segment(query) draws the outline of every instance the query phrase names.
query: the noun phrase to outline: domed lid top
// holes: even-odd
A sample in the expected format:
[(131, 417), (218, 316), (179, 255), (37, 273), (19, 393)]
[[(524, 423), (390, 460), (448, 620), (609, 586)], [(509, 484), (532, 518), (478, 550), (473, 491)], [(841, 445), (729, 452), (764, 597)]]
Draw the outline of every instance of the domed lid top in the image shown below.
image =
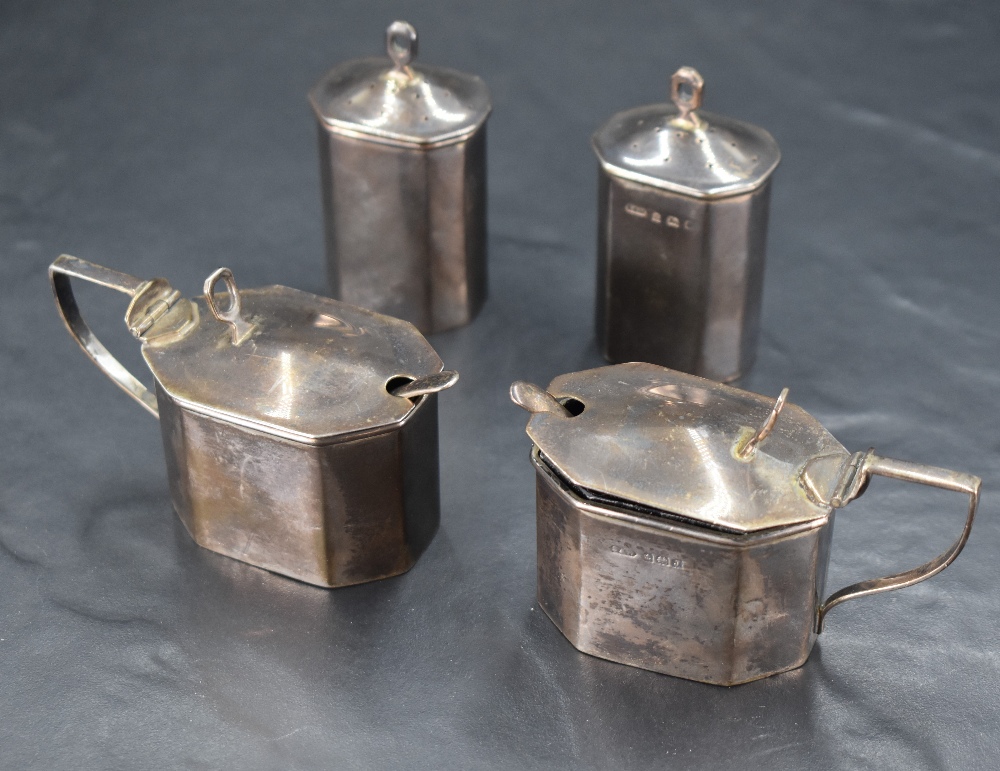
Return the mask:
[(532, 413), (526, 431), (550, 466), (587, 496), (600, 501), (634, 503), (661, 514), (736, 533), (746, 533), (810, 522), (830, 515), (828, 491), (834, 488), (852, 455), (809, 414), (781, 398), (777, 400), (651, 364), (629, 363), (563, 375), (554, 379), (546, 392), (529, 384), (517, 383), (511, 388), (514, 401)]
[(637, 182), (700, 198), (719, 198), (752, 191), (764, 183), (780, 162), (780, 153), (777, 143), (767, 131), (755, 125), (700, 110), (704, 81), (694, 68), (683, 67), (673, 75), (671, 85), (673, 104), (652, 104), (617, 113), (594, 134), (592, 144), (603, 167), (610, 174)]
[(349, 61), (335, 67), (320, 79), (310, 93), (309, 98), (318, 119), (333, 131), (391, 144), (415, 145), (437, 145), (460, 141), (475, 131), (488, 117), (491, 107), (489, 89), (479, 77), (449, 69), (410, 64), (417, 54), (417, 38), (415, 29), (406, 22), (396, 21), (386, 31), (386, 43), (389, 59), (369, 58)]

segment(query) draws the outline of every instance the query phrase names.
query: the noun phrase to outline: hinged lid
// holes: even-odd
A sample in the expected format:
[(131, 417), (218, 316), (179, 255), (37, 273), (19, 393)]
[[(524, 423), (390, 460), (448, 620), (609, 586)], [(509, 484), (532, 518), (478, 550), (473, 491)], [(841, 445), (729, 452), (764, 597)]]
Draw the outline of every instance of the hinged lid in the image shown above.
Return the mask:
[[(435, 382), (426, 388), (399, 390), (393, 386), (413, 380), (416, 387), (442, 370), (442, 362), (428, 342), (410, 323), (282, 285), (239, 291), (228, 268), (218, 270), (205, 282), (205, 295), (193, 301), (199, 311), (182, 335), (161, 336), (161, 321), (155, 321), (143, 335), (143, 356), (160, 385), (174, 400), (191, 410), (297, 441), (319, 445), (356, 432), (376, 431), (404, 421), (416, 405), (416, 397), (452, 384)], [(219, 302), (213, 288), (222, 279), (229, 299)]]
[(486, 119), (491, 109), (489, 90), (480, 78), (450, 69), (410, 64), (417, 51), (417, 39), (415, 29), (405, 22), (396, 21), (386, 31), (386, 45), (390, 59), (372, 58), (348, 61), (330, 70), (312, 89), (309, 98), (319, 120), (335, 132), (392, 144), (413, 145), (437, 145), (460, 141), (474, 132)]
[(776, 404), (773, 399), (651, 364), (629, 363), (563, 375), (552, 380), (547, 393), (529, 384), (517, 383), (511, 388), (514, 401), (532, 412), (526, 431), (549, 465), (579, 488), (716, 528), (743, 533), (799, 524), (827, 517), (832, 509), (828, 503), (851, 457), (841, 444), (807, 412), (784, 401), (784, 392)]
[(672, 105), (656, 103), (617, 113), (594, 134), (592, 144), (603, 167), (609, 174), (698, 198), (719, 198), (749, 192), (763, 184), (779, 163), (780, 155), (778, 145), (770, 134), (760, 127), (734, 119), (699, 110), (704, 80), (692, 67), (682, 67), (672, 78)]

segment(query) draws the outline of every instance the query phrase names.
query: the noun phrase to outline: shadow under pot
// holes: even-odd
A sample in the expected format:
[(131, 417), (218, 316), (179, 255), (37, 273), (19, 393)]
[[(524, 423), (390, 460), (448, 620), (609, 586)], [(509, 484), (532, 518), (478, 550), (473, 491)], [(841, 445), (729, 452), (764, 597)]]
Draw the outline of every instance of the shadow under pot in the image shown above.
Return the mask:
[[(455, 383), (458, 373), (444, 371), (436, 352), (410, 323), (287, 287), (275, 286), (239, 291), (229, 269), (219, 269), (205, 281), (204, 296), (187, 301), (163, 279), (142, 280), (64, 254), (51, 265), (49, 273), (59, 310), (72, 336), (107, 376), (160, 420), (173, 505), (183, 523), (199, 546), (320, 587), (338, 587), (397, 575), (409, 569), (433, 537), (439, 523), (437, 392)], [(83, 279), (130, 295), (125, 322), (137, 340), (156, 384), (152, 393), (111, 356), (82, 319), (71, 288), (71, 278)], [(221, 280), (226, 291), (215, 292)]]
[[(830, 610), (845, 600), (914, 584), (940, 572), (956, 558), (968, 540), (979, 497), (980, 479), (971, 475), (847, 450), (808, 413), (785, 401), (787, 388), (776, 402), (766, 397), (651, 364), (631, 363), (564, 375), (554, 379), (547, 390), (520, 381), (511, 387), (513, 401), (532, 413), (527, 427), (537, 479), (537, 564), (539, 604), (575, 647), (598, 657), (701, 682), (732, 686), (795, 668), (804, 664)], [(970, 498), (967, 519), (958, 540), (938, 558), (905, 573), (857, 583), (825, 597), (825, 581), (835, 511), (861, 495), (873, 474), (961, 492)]]

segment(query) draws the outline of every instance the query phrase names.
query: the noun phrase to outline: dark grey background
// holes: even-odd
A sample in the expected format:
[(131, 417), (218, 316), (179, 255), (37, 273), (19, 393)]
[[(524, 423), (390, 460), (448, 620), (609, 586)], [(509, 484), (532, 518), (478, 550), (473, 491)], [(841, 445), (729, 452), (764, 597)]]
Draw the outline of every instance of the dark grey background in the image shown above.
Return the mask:
[[(998, 464), (1000, 181), (1000, 10), (995, 3), (899, 2), (446, 3), (386, 2), (57, 2), (2, 0), (0, 17), (0, 765), (6, 768), (474, 769), (567, 768), (995, 768), (1000, 747)], [(592, 336), (596, 172), (588, 135), (617, 109), (664, 99), (672, 70), (695, 65), (707, 79), (706, 107), (764, 125), (780, 143), (784, 158), (775, 178), (760, 357), (744, 386), (773, 395), (784, 385), (848, 446), (981, 474), (986, 492), (972, 540), (953, 568), (918, 587), (840, 606), (803, 669), (732, 689), (701, 685), (589, 658), (571, 648), (534, 602), (534, 498), (524, 414), (507, 401), (507, 385), (600, 364)], [(431, 341), (462, 382), (441, 399), (443, 526), (428, 552), (407, 576), (354, 588), (324, 592), (196, 548), (171, 510), (157, 424), (91, 366), (60, 325), (44, 270), (63, 251), (144, 277), (163, 276), (191, 296), (214, 267), (230, 266), (243, 286), (279, 283), (323, 293), (322, 230), (313, 119), (304, 95), (323, 71), (342, 59), (380, 53), (384, 26), (396, 17), (416, 24), (424, 61), (479, 73), (493, 89), (489, 150), (491, 299), (475, 324)], [(880, 480), (837, 519), (830, 587), (912, 566), (941, 551), (958, 533), (965, 503), (954, 495)], [(81, 301), (98, 331), (130, 366), (143, 365), (122, 324), (123, 295), (81, 288)]]

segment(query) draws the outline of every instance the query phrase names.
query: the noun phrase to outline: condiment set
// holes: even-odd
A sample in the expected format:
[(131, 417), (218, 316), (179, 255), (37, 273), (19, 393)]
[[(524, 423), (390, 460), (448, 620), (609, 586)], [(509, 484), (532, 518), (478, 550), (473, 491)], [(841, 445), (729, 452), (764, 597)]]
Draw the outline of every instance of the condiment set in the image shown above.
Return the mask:
[[(614, 365), (559, 376), (545, 389), (520, 381), (511, 386), (511, 399), (527, 411), (537, 489), (537, 583), (539, 605), (577, 649), (601, 658), (706, 683), (735, 686), (804, 664), (830, 610), (846, 600), (917, 583), (947, 568), (969, 539), (981, 482), (971, 475), (845, 449), (820, 423), (781, 394), (776, 400), (726, 385), (749, 370), (757, 350), (771, 177), (781, 158), (776, 141), (760, 127), (702, 110), (703, 78), (684, 66), (671, 78), (671, 104), (650, 104), (613, 115), (592, 137), (599, 164), (596, 328), (601, 352)], [(330, 299), (282, 286), (239, 290), (232, 272), (222, 267), (206, 278), (203, 296), (186, 300), (163, 279), (143, 280), (63, 254), (48, 271), (59, 310), (72, 336), (105, 374), (160, 421), (173, 506), (193, 539), (207, 549), (320, 587), (342, 587), (407, 572), (430, 542), (439, 524), (437, 393), (457, 382), (423, 336), (471, 323), (486, 298), (486, 121), (492, 108), (487, 86), (475, 75), (415, 63), (418, 36), (411, 25), (395, 21), (385, 33), (388, 57), (345, 62), (323, 76), (308, 95), (318, 123)], [(873, 474), (924, 484), (968, 495), (968, 515), (960, 536), (944, 554), (910, 571), (825, 592), (834, 513), (863, 493)], [(111, 356), (82, 319), (70, 279), (90, 281), (129, 295), (125, 318), (156, 383), (151, 391)]]

